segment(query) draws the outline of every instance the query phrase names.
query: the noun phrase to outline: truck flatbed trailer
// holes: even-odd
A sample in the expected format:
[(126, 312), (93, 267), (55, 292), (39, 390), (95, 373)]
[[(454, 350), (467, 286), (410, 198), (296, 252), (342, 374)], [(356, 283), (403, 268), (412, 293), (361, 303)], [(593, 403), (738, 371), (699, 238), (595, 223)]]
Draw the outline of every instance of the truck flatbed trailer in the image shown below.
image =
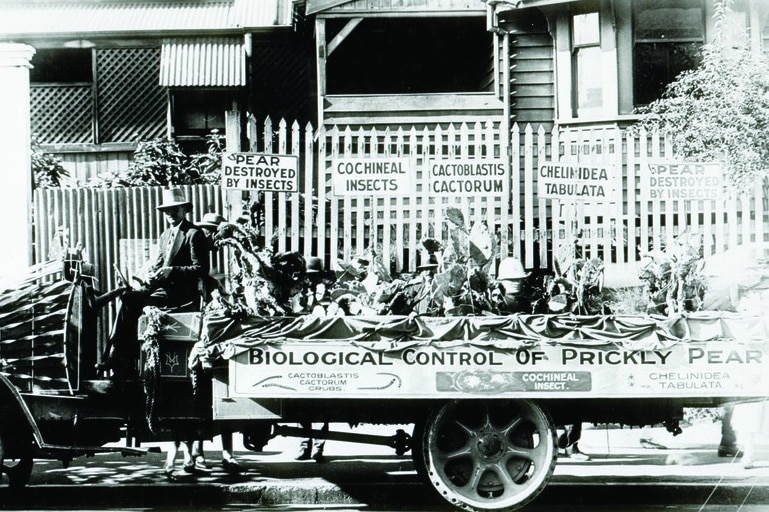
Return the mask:
[[(549, 482), (557, 460), (556, 427), (579, 422), (649, 425), (664, 424), (675, 434), (685, 407), (714, 406), (730, 401), (763, 400), (769, 395), (769, 325), (763, 315), (704, 312), (672, 317), (635, 316), (515, 315), (504, 316), (260, 317), (231, 318), (210, 313), (153, 313), (140, 320), (142, 353), (153, 355), (135, 361), (125, 380), (106, 379), (94, 370), (96, 312), (88, 307), (88, 282), (76, 280), (54, 323), (64, 320), (64, 327), (36, 337), (21, 337), (0, 343), (0, 473), (12, 488), (27, 485), (34, 458), (56, 458), (66, 463), (74, 457), (116, 450), (111, 444), (125, 438), (127, 446), (117, 449), (129, 456), (143, 453), (141, 442), (173, 439), (181, 430), (209, 437), (221, 432), (243, 432), (245, 447), (257, 451), (274, 435), (304, 435), (304, 431), (286, 423), (333, 422), (414, 425), (413, 432), (396, 431), (392, 437), (319, 431), (314, 436), (392, 446), (400, 454), (411, 452), (417, 472), (449, 503), (464, 510), (491, 511), (516, 510), (531, 502)], [(208, 396), (193, 393), (192, 379), (202, 377), (210, 384)], [(24, 322), (38, 322), (42, 315), (36, 313)]]
[[(250, 430), (249, 443), (258, 448), (272, 435), (301, 435), (303, 431), (291, 427), (253, 428), (259, 423), (328, 422), (415, 424), (412, 436), (400, 432), (390, 438), (368, 439), (347, 435), (346, 440), (391, 445), (400, 454), (410, 449), (418, 471), (451, 505), (468, 510), (515, 510), (532, 501), (549, 481), (557, 460), (556, 426), (579, 422), (616, 423), (627, 425), (665, 424), (672, 433), (679, 432), (684, 407), (709, 407), (732, 401), (763, 400), (769, 393), (769, 340), (764, 316), (702, 311), (676, 317), (541, 315), (454, 317), (334, 317), (250, 318), (236, 322), (226, 317), (202, 317), (200, 346), (215, 366), (212, 411), (214, 422)], [(191, 332), (197, 330), (196, 319), (177, 316), (170, 320), (187, 327), (171, 327), (168, 332)], [(181, 352), (172, 361), (187, 354), (183, 338), (171, 336), (161, 345)], [(317, 437), (339, 438), (317, 430)]]

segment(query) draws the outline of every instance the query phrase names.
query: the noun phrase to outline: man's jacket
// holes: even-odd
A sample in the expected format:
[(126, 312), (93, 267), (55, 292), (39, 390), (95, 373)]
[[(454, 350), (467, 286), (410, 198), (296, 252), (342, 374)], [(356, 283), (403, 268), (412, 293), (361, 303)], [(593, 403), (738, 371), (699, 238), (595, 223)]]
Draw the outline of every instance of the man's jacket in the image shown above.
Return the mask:
[(169, 236), (173, 231), (172, 227), (162, 233), (159, 242), (159, 251), (157, 259), (151, 270), (153, 271), (165, 266), (171, 267), (171, 273), (167, 279), (153, 283), (153, 287), (159, 288), (152, 294), (156, 296), (163, 294), (167, 295), (169, 305), (185, 305), (192, 303), (196, 306), (200, 305), (202, 294), (202, 280), (209, 274), (210, 266), (209, 243), (203, 231), (192, 223), (184, 219), (179, 225), (167, 255), (166, 250), (169, 243)]

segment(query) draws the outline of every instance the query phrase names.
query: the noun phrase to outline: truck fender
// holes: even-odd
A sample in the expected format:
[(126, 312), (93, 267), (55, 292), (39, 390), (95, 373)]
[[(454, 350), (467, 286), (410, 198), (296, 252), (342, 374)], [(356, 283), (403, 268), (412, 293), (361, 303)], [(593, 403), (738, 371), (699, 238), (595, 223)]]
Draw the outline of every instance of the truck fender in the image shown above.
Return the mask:
[(23, 420), (25, 424), (29, 427), (32, 433), (36, 446), (42, 446), (44, 443), (40, 430), (29, 408), (18, 390), (4, 374), (0, 373), (0, 405), (8, 405), (11, 409), (9, 410), (18, 412), (18, 417)]

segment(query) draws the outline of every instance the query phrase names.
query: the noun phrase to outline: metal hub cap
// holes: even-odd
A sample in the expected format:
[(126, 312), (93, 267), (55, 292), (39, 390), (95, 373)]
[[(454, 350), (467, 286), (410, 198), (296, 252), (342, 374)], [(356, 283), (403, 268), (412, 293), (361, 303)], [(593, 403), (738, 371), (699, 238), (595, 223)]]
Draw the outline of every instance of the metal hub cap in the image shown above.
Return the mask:
[(504, 450), (504, 441), (495, 433), (483, 433), (478, 439), (476, 444), (479, 454), (483, 457), (488, 459), (500, 457)]

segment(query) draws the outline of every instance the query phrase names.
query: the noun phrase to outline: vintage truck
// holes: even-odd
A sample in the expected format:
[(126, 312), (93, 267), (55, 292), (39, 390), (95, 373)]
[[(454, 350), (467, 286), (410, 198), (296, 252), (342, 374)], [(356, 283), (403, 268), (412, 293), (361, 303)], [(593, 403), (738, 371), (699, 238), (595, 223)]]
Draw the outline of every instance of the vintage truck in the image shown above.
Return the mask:
[[(578, 422), (636, 425), (663, 424), (676, 433), (685, 407), (715, 406), (728, 401), (759, 399), (769, 396), (769, 340), (766, 316), (719, 312), (702, 312), (670, 317), (565, 314), (435, 317), (418, 316), (254, 317), (236, 318), (216, 313), (155, 314), (141, 323), (142, 343), (155, 346), (154, 370), (148, 372), (147, 360), (135, 362), (144, 371), (140, 379), (116, 382), (95, 374), (94, 308), (89, 305), (87, 275), (76, 272), (68, 291), (61, 335), (45, 339), (37, 346), (7, 338), (8, 323), (0, 331), (0, 453), (1, 471), (12, 488), (27, 485), (34, 458), (55, 458), (67, 462), (74, 457), (110, 450), (139, 455), (141, 441), (168, 439), (167, 424), (196, 426), (209, 438), (224, 428), (243, 433), (245, 447), (259, 452), (271, 436), (301, 433), (283, 424), (312, 421), (414, 425), (413, 433), (399, 431), (389, 437), (328, 432), (327, 438), (390, 445), (399, 455), (410, 451), (417, 471), (449, 504), (467, 511), (516, 510), (531, 502), (549, 482), (557, 461), (556, 426)], [(191, 392), (189, 354), (212, 381), (210, 407), (196, 408)], [(52, 358), (59, 363), (42, 367), (33, 363)], [(125, 446), (115, 447), (114, 442), (125, 438)]]

